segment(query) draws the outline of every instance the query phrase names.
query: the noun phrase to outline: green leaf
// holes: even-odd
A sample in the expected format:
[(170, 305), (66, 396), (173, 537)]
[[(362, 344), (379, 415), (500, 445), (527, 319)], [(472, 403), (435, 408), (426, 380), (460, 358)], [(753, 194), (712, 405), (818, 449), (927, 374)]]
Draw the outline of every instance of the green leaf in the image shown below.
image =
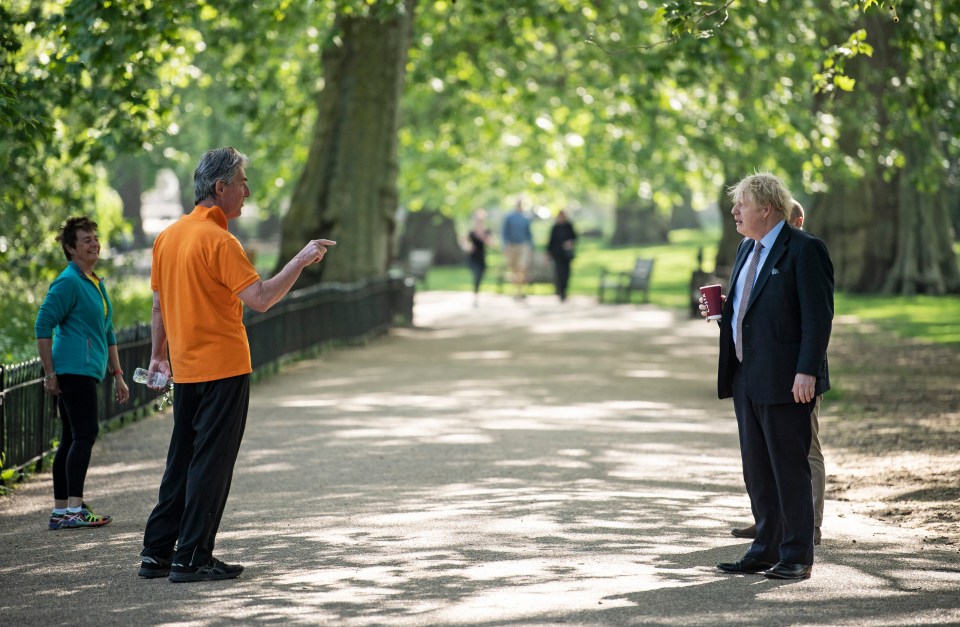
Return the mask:
[(852, 92), (855, 86), (856, 80), (848, 76), (844, 75), (835, 75), (833, 81), (835, 85), (843, 91)]

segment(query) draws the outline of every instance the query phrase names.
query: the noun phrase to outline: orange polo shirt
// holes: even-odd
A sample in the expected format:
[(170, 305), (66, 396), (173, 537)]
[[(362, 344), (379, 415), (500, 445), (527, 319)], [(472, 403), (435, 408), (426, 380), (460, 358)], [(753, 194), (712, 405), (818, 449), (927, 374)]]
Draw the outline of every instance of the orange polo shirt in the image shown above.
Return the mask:
[(199, 206), (163, 231), (154, 242), (150, 287), (159, 294), (162, 319), (166, 333), (174, 382), (191, 383), (217, 380), (252, 372), (250, 353), (246, 331), (242, 321), (243, 305), (237, 294), (260, 278), (237, 239), (227, 229), (227, 220), (221, 208)]

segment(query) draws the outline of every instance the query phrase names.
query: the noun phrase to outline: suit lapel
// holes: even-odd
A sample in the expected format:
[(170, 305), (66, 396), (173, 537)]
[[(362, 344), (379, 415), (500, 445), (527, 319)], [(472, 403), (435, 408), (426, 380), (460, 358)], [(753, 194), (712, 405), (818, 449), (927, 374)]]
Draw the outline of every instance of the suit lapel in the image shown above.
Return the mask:
[(787, 251), (790, 231), (790, 226), (785, 224), (774, 243), (757, 277), (751, 294), (750, 301), (747, 305), (747, 310), (752, 306), (761, 292), (767, 280), (778, 262)]
[(733, 269), (730, 276), (730, 280), (728, 288), (727, 297), (724, 302), (723, 309), (724, 315), (728, 317), (735, 315), (732, 308), (734, 291), (736, 288), (739, 274), (742, 270), (748, 255), (748, 251), (752, 249), (748, 244), (751, 240), (744, 238), (738, 246)]

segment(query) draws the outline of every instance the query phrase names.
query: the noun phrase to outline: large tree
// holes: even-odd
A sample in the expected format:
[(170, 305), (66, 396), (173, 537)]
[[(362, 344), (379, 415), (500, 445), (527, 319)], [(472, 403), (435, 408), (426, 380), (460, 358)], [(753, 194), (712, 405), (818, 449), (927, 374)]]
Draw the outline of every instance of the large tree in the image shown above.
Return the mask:
[[(341, 280), (381, 274), (389, 263), (395, 207), (431, 207), (456, 215), (509, 194), (528, 193), (554, 207), (599, 195), (625, 209), (663, 211), (685, 199), (721, 198), (725, 185), (758, 167), (782, 173), (811, 210), (810, 226), (828, 238), (836, 253), (842, 285), (861, 290), (955, 291), (956, 260), (951, 256), (945, 199), (956, 195), (956, 14), (943, 2), (899, 2), (899, 23), (866, 2), (827, 0), (613, 3), (578, 0), (491, 0), (485, 3), (420, 0), (424, 6), (398, 0), (284, 3), (232, 0), (193, 3), (74, 0), (62, 4), (18, 1), (0, 25), (5, 53), (0, 116), (17, 122), (3, 126), (0, 147), (11, 154), (12, 174), (3, 190), (5, 243), (0, 252), (25, 251), (49, 228), (20, 220), (31, 211), (30, 198), (40, 198), (57, 215), (82, 204), (71, 178), (92, 177), (92, 164), (113, 153), (116, 145), (147, 146), (176, 165), (187, 185), (198, 150), (228, 142), (254, 154), (257, 197), (277, 211), (283, 197), (293, 197), (284, 225), (284, 258), (313, 235), (332, 236), (345, 244), (326, 277)], [(854, 94), (814, 95), (810, 79), (824, 50), (863, 25), (873, 46), (885, 41), (891, 54), (849, 59), (845, 75), (835, 70), (849, 50), (840, 45), (822, 70), (827, 86), (847, 87), (857, 78)], [(857, 212), (845, 201), (821, 208), (826, 192), (834, 198), (897, 198), (897, 209)], [(855, 269), (869, 242), (883, 242), (886, 250), (867, 272)], [(737, 241), (728, 219), (724, 242)], [(159, 142), (160, 130), (178, 141)], [(178, 79), (190, 87), (173, 91)]]
[(283, 223), (280, 258), (287, 259), (300, 250), (306, 239), (325, 237), (344, 243), (322, 268), (327, 280), (350, 281), (383, 274), (390, 263), (397, 205), (397, 138), (401, 97), (416, 0), (407, 0), (397, 3), (385, 2), (367, 11), (337, 15), (331, 44), (322, 51), (323, 87), (317, 95), (317, 117), (309, 154)]
[(955, 68), (960, 67), (960, 13), (938, 4), (901, 2), (897, 21), (875, 11), (857, 17), (865, 28), (846, 49), (855, 50), (857, 45), (868, 44), (872, 55), (860, 54), (848, 61), (848, 73), (857, 82), (852, 92), (820, 99), (818, 110), (836, 125), (836, 150), (825, 150), (820, 170), (824, 191), (813, 198), (812, 213), (819, 218), (816, 224), (829, 244), (838, 269), (837, 282), (841, 289), (868, 293), (931, 294), (960, 293), (960, 272), (953, 246), (955, 235), (948, 215), (959, 190), (955, 174), (960, 153), (960, 119), (956, 94), (960, 85)]
[(141, 146), (159, 134), (177, 76), (162, 74), (179, 55), (180, 19), (187, 14), (179, 1), (155, 0), (150, 6), (135, 0), (52, 2), (6, 0), (0, 8), (0, 162), (5, 167), (0, 192), (0, 318), (0, 357), (15, 353), (23, 339), (31, 337), (33, 317), (43, 290), (65, 261), (53, 237), (61, 221), (70, 214), (90, 214), (100, 221), (101, 237), (107, 238), (121, 226), (98, 200), (106, 184), (99, 163), (130, 146)]

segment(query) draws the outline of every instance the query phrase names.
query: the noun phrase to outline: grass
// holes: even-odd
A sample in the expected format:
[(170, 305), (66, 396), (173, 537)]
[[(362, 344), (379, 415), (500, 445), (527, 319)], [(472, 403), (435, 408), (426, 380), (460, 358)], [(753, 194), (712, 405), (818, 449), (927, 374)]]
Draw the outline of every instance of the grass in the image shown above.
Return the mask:
[[(697, 267), (697, 254), (702, 248), (705, 270), (712, 270), (720, 235), (719, 230), (678, 230), (670, 232), (670, 243), (662, 245), (606, 248), (601, 240), (581, 238), (572, 270), (570, 294), (596, 297), (599, 276), (602, 268), (614, 271), (631, 271), (637, 256), (655, 258), (650, 294), (651, 303), (666, 308), (685, 311), (689, 304), (689, 285), (691, 274)], [(875, 325), (878, 331), (939, 344), (960, 346), (960, 296), (902, 296), (857, 295), (838, 293), (836, 297), (836, 316), (853, 317)], [(114, 282), (110, 287), (114, 310), (114, 326), (119, 328), (140, 322), (148, 322), (152, 298), (147, 281), (131, 281)], [(36, 356), (32, 335), (35, 306), (31, 305), (22, 312), (7, 309), (9, 343), (20, 350), (7, 354), (4, 360), (8, 364)], [(428, 285), (417, 289), (467, 291), (471, 289), (470, 275), (465, 265), (433, 267), (428, 275)], [(488, 269), (482, 290), (494, 293), (496, 277), (504, 259), (497, 248), (488, 253)], [(266, 277), (276, 262), (276, 252), (261, 251), (257, 256), (257, 265)], [(29, 319), (21, 333), (16, 334), (8, 318), (18, 313)], [(534, 287), (537, 293), (552, 294), (553, 286), (539, 285)]]
[(836, 316), (851, 316), (877, 325), (880, 331), (894, 333), (902, 337), (915, 338), (938, 344), (950, 344), (960, 348), (960, 296), (903, 296), (853, 295), (841, 293), (836, 296)]
[[(655, 261), (651, 282), (650, 297), (651, 303), (667, 308), (684, 309), (689, 305), (689, 283), (692, 272), (697, 268), (698, 249), (703, 248), (703, 258), (708, 261), (715, 257), (719, 231), (677, 230), (670, 233), (670, 243), (664, 245), (605, 248), (600, 240), (581, 238), (578, 242), (576, 258), (573, 263), (569, 294), (596, 296), (598, 280), (602, 269), (630, 272), (637, 257), (653, 257)], [(466, 291), (471, 289), (470, 274), (465, 266), (434, 267), (429, 272), (427, 290)], [(488, 269), (481, 290), (491, 292), (496, 291), (495, 278), (504, 262), (499, 250), (491, 250), (488, 254)], [(537, 292), (552, 293), (551, 286), (535, 286)], [(713, 263), (705, 262), (706, 269), (712, 270)], [(541, 249), (536, 254), (545, 254)]]
[[(651, 303), (665, 308), (685, 310), (689, 304), (689, 283), (691, 274), (697, 267), (698, 250), (702, 249), (705, 269), (712, 271), (720, 231), (678, 230), (670, 233), (670, 244), (616, 248), (604, 248), (599, 240), (581, 239), (573, 266), (570, 288), (570, 294), (595, 296), (601, 268), (617, 271), (630, 271), (638, 256), (655, 258), (650, 294)], [(940, 344), (960, 346), (960, 296), (903, 296), (861, 295), (838, 293), (835, 300), (836, 317), (852, 317), (874, 324), (879, 332)], [(427, 290), (467, 291), (471, 289), (469, 272), (465, 266), (434, 267), (429, 271)], [(496, 289), (495, 279), (503, 260), (498, 250), (491, 250), (487, 257), (489, 265), (482, 290), (493, 293)], [(551, 286), (535, 286), (537, 293), (552, 293)]]

